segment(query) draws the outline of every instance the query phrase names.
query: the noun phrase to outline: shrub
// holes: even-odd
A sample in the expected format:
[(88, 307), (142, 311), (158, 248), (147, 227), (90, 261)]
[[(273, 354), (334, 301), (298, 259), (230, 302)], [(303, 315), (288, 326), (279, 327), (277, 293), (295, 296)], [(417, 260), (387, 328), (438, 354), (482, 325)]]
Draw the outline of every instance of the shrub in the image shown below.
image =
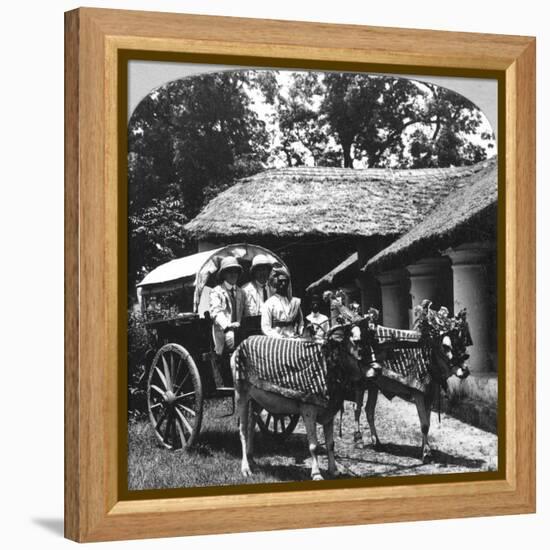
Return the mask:
[(147, 368), (146, 361), (147, 353), (151, 346), (150, 338), (146, 329), (142, 315), (138, 312), (130, 310), (128, 313), (128, 407), (129, 415), (132, 417), (145, 415), (147, 411), (146, 398), (146, 381)]

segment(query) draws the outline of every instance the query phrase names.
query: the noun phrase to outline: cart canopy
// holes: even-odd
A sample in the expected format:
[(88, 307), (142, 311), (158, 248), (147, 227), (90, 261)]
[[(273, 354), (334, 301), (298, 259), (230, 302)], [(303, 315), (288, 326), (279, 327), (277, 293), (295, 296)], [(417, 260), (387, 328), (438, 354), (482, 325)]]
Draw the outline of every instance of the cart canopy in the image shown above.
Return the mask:
[(208, 258), (223, 248), (205, 251), (181, 258), (176, 259), (160, 265), (145, 276), (143, 280), (137, 284), (137, 288), (142, 288), (142, 292), (162, 292), (163, 288), (170, 286), (171, 283), (175, 283), (188, 278), (194, 279), (200, 269)]
[(252, 260), (257, 254), (262, 254), (268, 257), (274, 266), (283, 267), (290, 274), (287, 266), (276, 254), (258, 245), (240, 243), (209, 250), (174, 260), (161, 265), (153, 270), (140, 282), (136, 286), (139, 302), (142, 303), (142, 297), (150, 295), (157, 295), (194, 287), (192, 311), (202, 316), (208, 310), (210, 290), (218, 283), (217, 274), (221, 261), (226, 257), (231, 256), (235, 257), (243, 268), (243, 276), (238, 284), (242, 284), (249, 280), (249, 271)]

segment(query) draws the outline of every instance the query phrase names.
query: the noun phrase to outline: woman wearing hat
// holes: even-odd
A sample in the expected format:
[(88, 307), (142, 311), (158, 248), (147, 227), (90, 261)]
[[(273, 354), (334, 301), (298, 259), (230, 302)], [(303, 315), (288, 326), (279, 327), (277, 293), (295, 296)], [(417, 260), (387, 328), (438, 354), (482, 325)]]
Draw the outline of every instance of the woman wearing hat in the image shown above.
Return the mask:
[(267, 283), (272, 266), (271, 260), (265, 254), (258, 254), (253, 258), (250, 270), (251, 281), (245, 284), (242, 288), (245, 294), (246, 301), (245, 316), (257, 316), (261, 315), (261, 310), (262, 306), (274, 293), (273, 288)]
[(290, 279), (288, 274), (283, 268), (274, 268), (271, 273), (270, 280), (270, 284), (275, 288), (275, 294), (266, 301), (262, 309), (261, 320), (261, 326), (263, 334), (274, 337), (296, 337), (302, 334), (304, 326), (303, 315), (300, 306), (300, 299), (295, 297), (291, 297), (289, 290)]
[(237, 284), (242, 268), (235, 257), (230, 256), (223, 259), (218, 272), (219, 284), (213, 288), (210, 294), (209, 312), (213, 322), (213, 336), (216, 354), (231, 353), (236, 347), (236, 332), (238, 331), (245, 306), (245, 296), (243, 291)]

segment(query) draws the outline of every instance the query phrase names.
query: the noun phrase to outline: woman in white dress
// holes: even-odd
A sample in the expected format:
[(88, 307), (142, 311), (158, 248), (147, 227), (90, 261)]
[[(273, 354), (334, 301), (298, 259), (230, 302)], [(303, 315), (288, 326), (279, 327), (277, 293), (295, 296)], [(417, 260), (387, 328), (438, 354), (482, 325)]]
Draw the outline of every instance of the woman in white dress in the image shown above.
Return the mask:
[(261, 327), (264, 335), (275, 337), (297, 337), (301, 336), (304, 326), (304, 320), (300, 305), (301, 303), (299, 298), (291, 297), (289, 293), (289, 285), (290, 281), (289, 276), (285, 270), (281, 268), (273, 268), (270, 278), (270, 284), (275, 290), (275, 294), (269, 298), (262, 306), (261, 321)]

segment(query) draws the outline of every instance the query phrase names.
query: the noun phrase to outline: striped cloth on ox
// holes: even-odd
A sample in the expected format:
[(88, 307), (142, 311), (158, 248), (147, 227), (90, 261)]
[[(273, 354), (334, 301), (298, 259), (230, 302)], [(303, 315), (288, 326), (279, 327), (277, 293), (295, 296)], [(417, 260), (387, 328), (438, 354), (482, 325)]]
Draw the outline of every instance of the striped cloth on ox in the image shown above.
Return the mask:
[(302, 339), (276, 338), (265, 336), (251, 336), (241, 343), (234, 352), (235, 380), (245, 380), (263, 390), (273, 392), (286, 397), (322, 406), (327, 406), (329, 400), (326, 380), (327, 370), (325, 357), (320, 342)]
[(397, 381), (409, 387), (424, 391), (432, 380), (429, 368), (430, 366), (431, 351), (429, 347), (421, 345), (419, 331), (398, 329), (377, 325), (375, 334), (378, 345), (377, 355), (382, 366), (382, 375)]

